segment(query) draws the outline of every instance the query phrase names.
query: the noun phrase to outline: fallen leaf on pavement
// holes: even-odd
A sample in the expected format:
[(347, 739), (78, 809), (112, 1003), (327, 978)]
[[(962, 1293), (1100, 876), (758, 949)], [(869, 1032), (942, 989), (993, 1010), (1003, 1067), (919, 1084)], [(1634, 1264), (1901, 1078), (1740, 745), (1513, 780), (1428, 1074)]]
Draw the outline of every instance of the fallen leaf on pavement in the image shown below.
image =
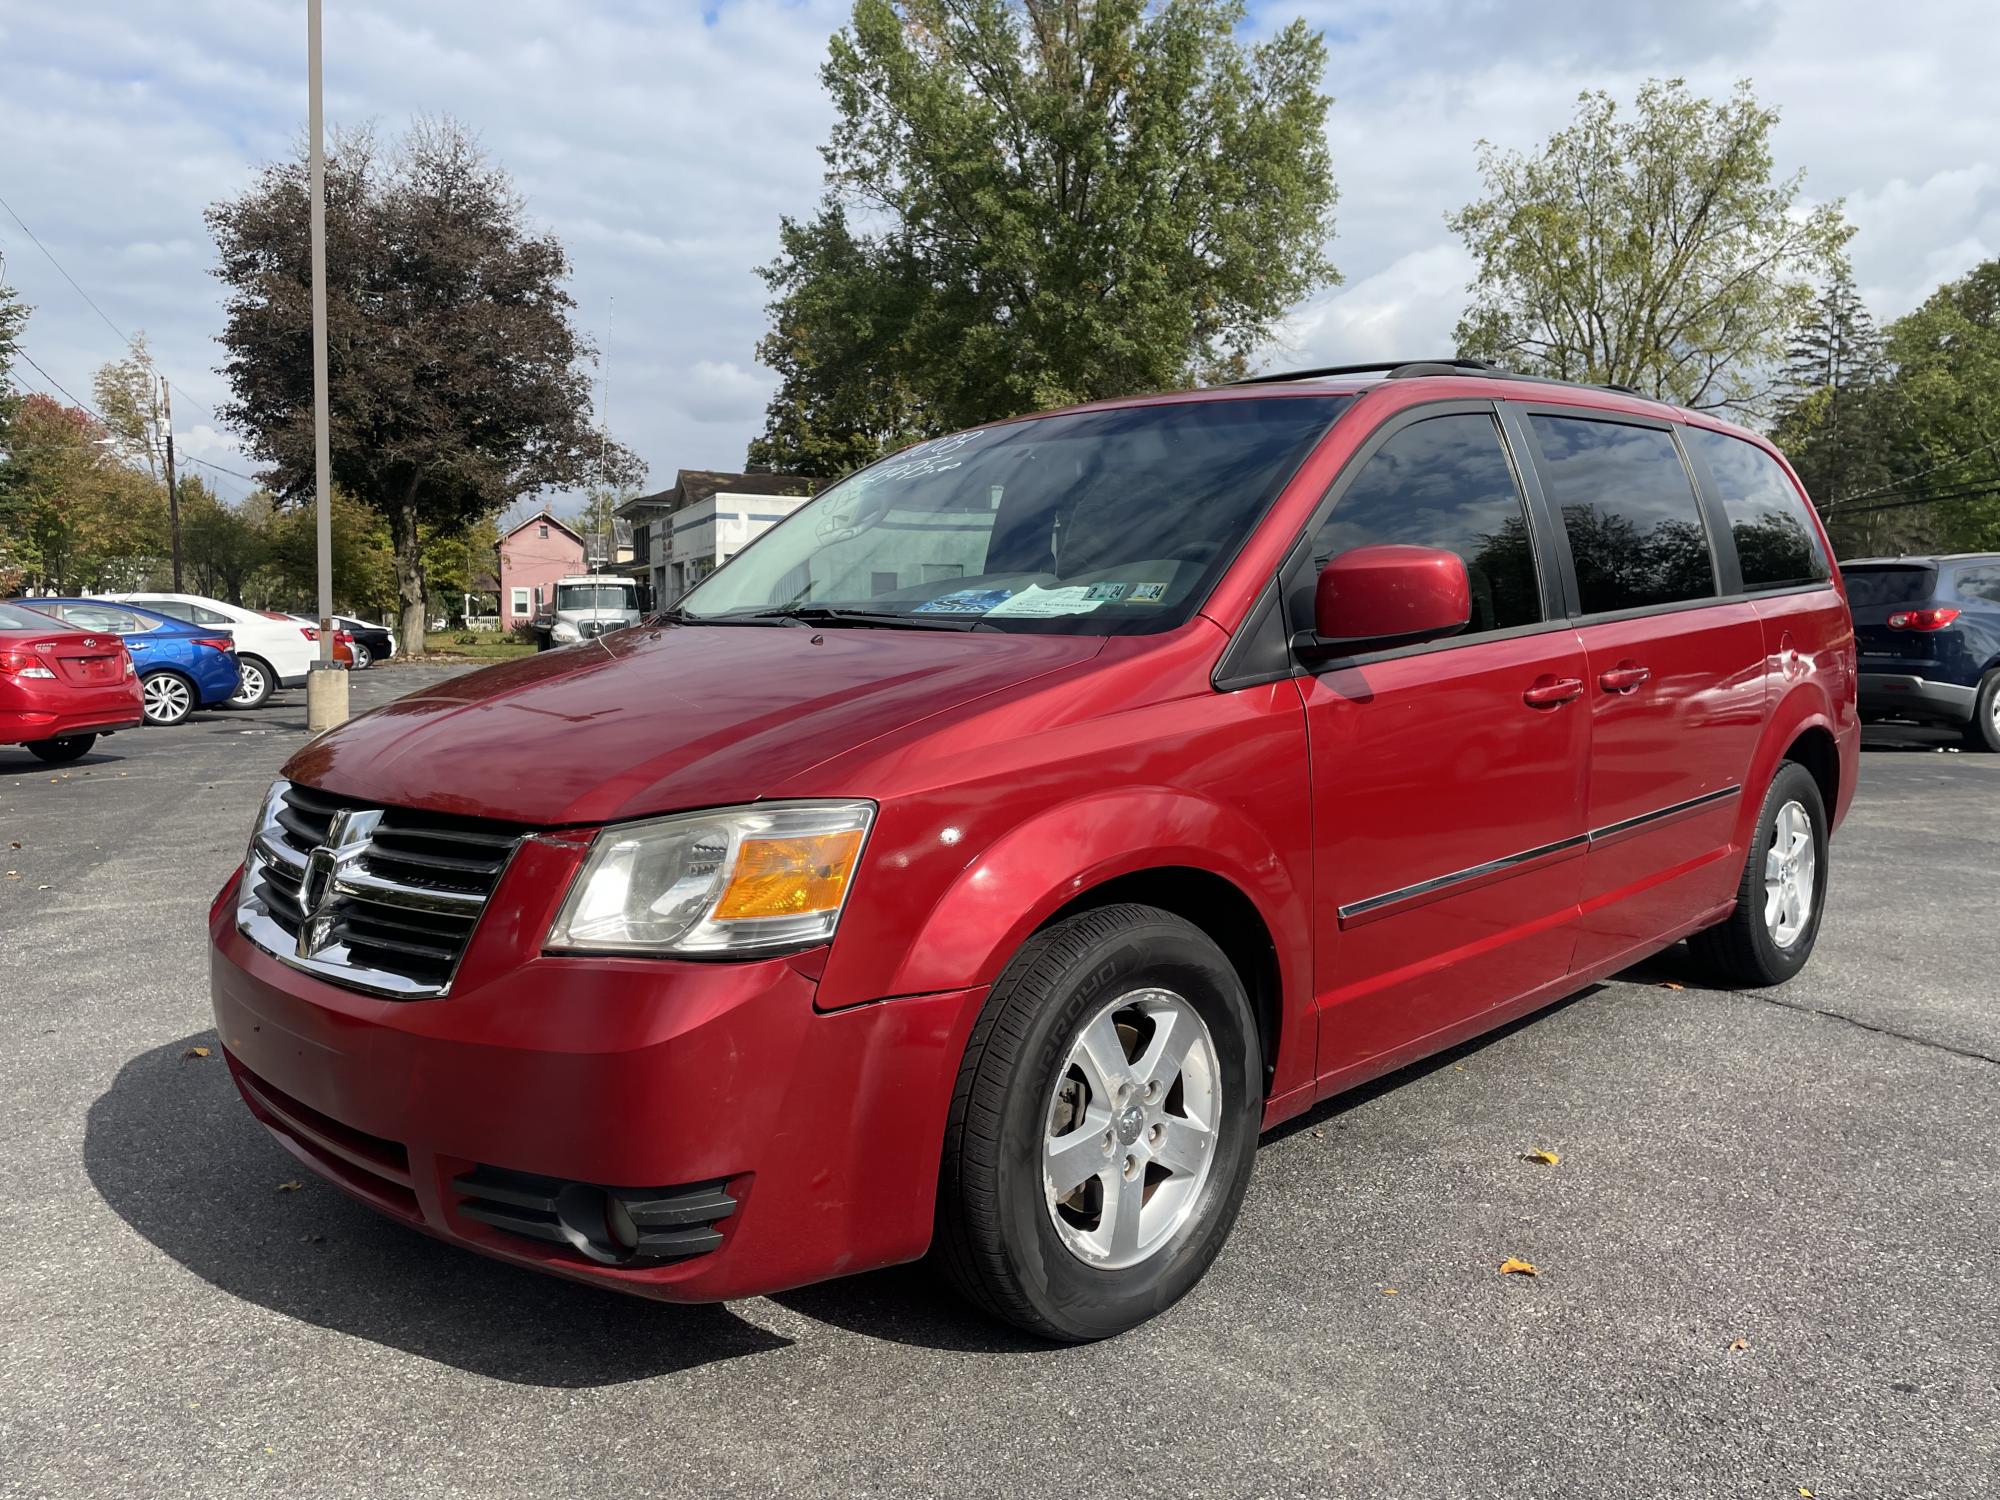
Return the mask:
[(284, 1192), (296, 1191), (302, 1188), (302, 1182), (298, 1180), (289, 1180), (278, 1184), (277, 1191)]
[(1397, 1289), (1392, 1287), (1382, 1289), (1383, 1295), (1398, 1295)]
[(9, 842), (9, 848), (16, 850), (23, 848), (22, 842), (18, 840), (14, 840)]
[(1538, 1149), (1521, 1155), (1521, 1160), (1528, 1162), (1533, 1162), (1551, 1166), (1559, 1164), (1561, 1158), (1557, 1152), (1546, 1149)]
[(1531, 1263), (1510, 1256), (1499, 1266), (1500, 1274), (1516, 1274), (1534, 1277), (1540, 1275), (1537, 1267)]
[(1670, 981), (1661, 981), (1658, 986), (1659, 987), (1677, 991), (1684, 990), (1685, 986), (1679, 983)]
[(1749, 1350), (1751, 1346), (1747, 1338), (1738, 1337), (1729, 1344), (1728, 1348), (1730, 1352), (1744, 1352)]
[(183, 1060), (193, 1058), (207, 1058), (210, 1054), (210, 1049), (205, 1046), (191, 1046), (182, 1053)]

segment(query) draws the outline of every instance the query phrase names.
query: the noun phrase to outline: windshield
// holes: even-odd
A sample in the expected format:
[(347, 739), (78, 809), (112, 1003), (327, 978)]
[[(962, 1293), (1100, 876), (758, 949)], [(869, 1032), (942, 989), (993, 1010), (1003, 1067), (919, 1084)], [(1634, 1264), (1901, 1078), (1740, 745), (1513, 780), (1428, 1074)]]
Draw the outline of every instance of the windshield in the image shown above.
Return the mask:
[(555, 608), (560, 611), (611, 610), (626, 610), (634, 608), (632, 590), (616, 585), (558, 585)]
[(1900, 566), (1842, 568), (1842, 576), (1851, 607), (1863, 607), (1912, 602), (1929, 598), (1935, 586), (1935, 570), (1930, 566)]
[(1053, 416), (963, 432), (908, 448), (826, 490), (701, 583), (681, 602), (680, 617), (714, 621), (795, 608), (837, 624), (840, 612), (901, 623), (1099, 634), (1151, 632), (1188, 619), (1283, 485), (1351, 397), (1295, 396), (1166, 404)]

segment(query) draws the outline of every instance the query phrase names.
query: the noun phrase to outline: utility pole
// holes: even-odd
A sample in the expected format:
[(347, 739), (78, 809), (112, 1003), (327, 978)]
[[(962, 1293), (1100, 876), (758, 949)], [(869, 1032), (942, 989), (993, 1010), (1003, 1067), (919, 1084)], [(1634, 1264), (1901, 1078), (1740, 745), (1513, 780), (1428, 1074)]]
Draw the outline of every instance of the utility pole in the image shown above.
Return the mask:
[(169, 508), (173, 592), (183, 592), (183, 568), (182, 547), (169, 381), (160, 377), (160, 388), (163, 406), (164, 446), (165, 469)]
[(344, 722), (348, 716), (348, 677), (333, 660), (332, 579), (331, 561), (328, 339), (325, 254), (326, 250), (321, 22), (322, 0), (308, 0), (309, 141), (311, 294), (317, 524), (318, 659), (308, 672), (308, 727), (316, 733)]

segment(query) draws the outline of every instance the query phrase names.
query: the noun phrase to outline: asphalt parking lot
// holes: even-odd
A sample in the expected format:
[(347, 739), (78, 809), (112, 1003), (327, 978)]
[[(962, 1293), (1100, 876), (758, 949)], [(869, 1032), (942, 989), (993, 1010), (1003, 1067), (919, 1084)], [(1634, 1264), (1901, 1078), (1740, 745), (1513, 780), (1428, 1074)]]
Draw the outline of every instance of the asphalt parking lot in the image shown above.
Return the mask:
[[(301, 691), (252, 714), (204, 713), (177, 730), (121, 734), (64, 771), (0, 746), (0, 1247), (0, 1493), (11, 1495), (517, 1496), (658, 1494), (1388, 1496), (1980, 1496), (2000, 1488), (2000, 758), (1937, 752), (1941, 735), (1871, 735), (1857, 808), (1839, 837), (1822, 946), (1800, 980), (1761, 995), (1704, 990), (1677, 954), (1320, 1111), (1266, 1141), (1237, 1233), (1206, 1281), (1167, 1318), (1098, 1347), (1053, 1350), (976, 1319), (913, 1267), (721, 1308), (655, 1306), (520, 1272), (410, 1234), (300, 1173), (236, 1101), (209, 1026), (203, 913), (241, 851), (258, 794), (306, 732)], [(356, 708), (387, 700), (444, 669), (386, 667), (355, 679)], [(1497, 1274), (1510, 1255), (1537, 1264), (1537, 1278)]]

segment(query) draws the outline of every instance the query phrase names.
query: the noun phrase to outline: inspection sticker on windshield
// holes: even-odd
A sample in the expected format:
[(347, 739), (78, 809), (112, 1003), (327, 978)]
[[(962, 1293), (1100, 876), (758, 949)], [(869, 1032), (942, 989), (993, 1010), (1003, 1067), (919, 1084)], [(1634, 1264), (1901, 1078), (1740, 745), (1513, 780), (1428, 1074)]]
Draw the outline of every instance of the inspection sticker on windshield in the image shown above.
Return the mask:
[(1106, 601), (1100, 597), (1092, 597), (1092, 586), (1077, 585), (1051, 589), (1031, 585), (990, 609), (987, 613), (996, 617), (1045, 617), (1071, 615), (1093, 611)]
[(1005, 588), (980, 590), (960, 590), (928, 600), (916, 606), (911, 613), (934, 613), (983, 615), (1008, 599), (1013, 591)]
[(1132, 585), (1126, 597), (1127, 602), (1154, 604), (1161, 602), (1166, 594), (1168, 584), (1164, 582), (1140, 582)]
[(1087, 599), (1105, 603), (1116, 602), (1125, 597), (1132, 585), (1122, 582), (1103, 582), (1088, 586), (1086, 594)]

